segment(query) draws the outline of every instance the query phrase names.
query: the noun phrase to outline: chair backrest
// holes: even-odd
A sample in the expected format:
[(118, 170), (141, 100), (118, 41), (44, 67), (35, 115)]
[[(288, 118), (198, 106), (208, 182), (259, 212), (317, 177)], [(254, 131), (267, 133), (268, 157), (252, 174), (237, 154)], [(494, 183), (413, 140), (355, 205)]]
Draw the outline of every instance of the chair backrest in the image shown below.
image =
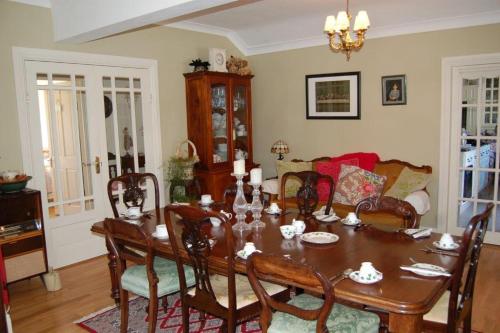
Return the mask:
[[(153, 241), (150, 235), (147, 234), (141, 226), (121, 220), (107, 218), (104, 222), (104, 226), (107, 242), (111, 251), (112, 255), (116, 257), (118, 270), (120, 277), (126, 268), (126, 260), (130, 261), (140, 265), (145, 265), (150, 286), (156, 286), (158, 279), (153, 264), (156, 253), (153, 246)], [(146, 248), (146, 255), (142, 256), (130, 249), (134, 247), (134, 244), (145, 244)], [(140, 250), (144, 250), (144, 247), (136, 247)]]
[(379, 197), (370, 197), (363, 200), (358, 203), (355, 208), (355, 213), (358, 218), (361, 212), (366, 211), (372, 212), (377, 211), (381, 211), (388, 212), (397, 216), (402, 217), (404, 224), (400, 227), (409, 228), (419, 228), (419, 222), (417, 213), (414, 207), (410, 203), (394, 198), (386, 196), (381, 196)]
[(145, 198), (143, 189), (139, 186), (144, 183), (149, 178), (153, 181), (155, 192), (155, 209), (159, 210), (159, 188), (158, 181), (155, 175), (151, 173), (128, 173), (115, 178), (110, 179), (107, 186), (108, 197), (115, 217), (118, 217), (118, 211), (116, 205), (116, 201), (113, 195), (113, 191), (115, 183), (120, 183), (124, 186), (123, 201), (126, 207), (139, 206), (142, 212), (144, 206)]
[[(334, 300), (334, 293), (332, 283), (322, 274), (309, 265), (297, 262), (291, 259), (276, 255), (253, 253), (247, 261), (247, 274), (251, 285), (261, 304), (262, 308), (260, 319), (261, 329), (266, 332), (272, 320), (272, 310), (275, 310), (293, 315), (305, 320), (317, 320), (316, 332), (326, 332), (326, 322), (333, 306)], [(302, 309), (274, 298), (270, 296), (260, 282), (259, 279), (265, 280), (270, 279), (278, 280), (289, 285), (301, 288), (319, 288), (323, 289), (324, 303), (319, 309)]]
[[(483, 212), (472, 217), (464, 231), (458, 258), (457, 268), (453, 275), (450, 295), (447, 328), (448, 332), (455, 332), (458, 326), (472, 311), (473, 295), (476, 275), (482, 246), (493, 207), (493, 203), (489, 203)], [(466, 270), (467, 273), (465, 283), (460, 299), (459, 298), (461, 284)], [(464, 269), (469, 261), (468, 270)]]
[(325, 214), (329, 214), (333, 199), (333, 194), (335, 190), (335, 186), (331, 176), (321, 174), (315, 171), (302, 171), (300, 172), (288, 172), (283, 175), (281, 181), (281, 189), (280, 191), (281, 205), (285, 211), (286, 210), (285, 189), (287, 180), (293, 178), (299, 178), (301, 185), (296, 195), (297, 205), (299, 209), (299, 213), (305, 216), (311, 216), (317, 206), (319, 201), (317, 186), (320, 179), (326, 180), (329, 186), (330, 190), (326, 208)]
[[(209, 278), (208, 261), (212, 251), (207, 234), (204, 230), (210, 223), (210, 218), (218, 218), (221, 222), (221, 227), (224, 228), (226, 253), (228, 285), (228, 308), (236, 311), (236, 293), (234, 263), (234, 248), (232, 227), (227, 217), (223, 214), (210, 211), (205, 211), (197, 207), (176, 205), (169, 205), (165, 207), (165, 221), (169, 235), (170, 242), (175, 256), (179, 275), (182, 296), (188, 293), (181, 251), (185, 251), (189, 259), (188, 264), (192, 266), (195, 276), (195, 295), (191, 298), (198, 299), (202, 302), (213, 302), (215, 307), (216, 302), (216, 298)], [(179, 246), (172, 219), (174, 213), (181, 217), (179, 222), (182, 226), (181, 238), (183, 246)]]

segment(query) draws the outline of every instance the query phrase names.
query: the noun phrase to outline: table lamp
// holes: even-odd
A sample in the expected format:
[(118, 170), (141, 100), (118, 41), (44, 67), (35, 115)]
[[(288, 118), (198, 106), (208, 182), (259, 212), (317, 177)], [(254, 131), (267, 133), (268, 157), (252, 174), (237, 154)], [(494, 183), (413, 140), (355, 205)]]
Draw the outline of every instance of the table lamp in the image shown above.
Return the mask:
[(275, 154), (278, 154), (278, 160), (283, 160), (283, 154), (288, 154), (289, 152), (289, 148), (287, 144), (287, 143), (282, 140), (278, 140), (273, 144), (271, 148), (271, 152)]

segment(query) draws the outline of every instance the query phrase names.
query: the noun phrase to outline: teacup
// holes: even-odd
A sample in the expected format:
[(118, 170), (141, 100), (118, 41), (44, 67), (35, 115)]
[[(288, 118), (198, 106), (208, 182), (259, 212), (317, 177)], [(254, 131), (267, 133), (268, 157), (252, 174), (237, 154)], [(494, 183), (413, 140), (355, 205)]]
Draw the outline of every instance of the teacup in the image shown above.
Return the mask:
[(358, 219), (355, 213), (353, 212), (349, 212), (346, 217), (345, 220), (350, 223), (356, 223)]
[(129, 217), (139, 217), (141, 215), (141, 211), (140, 207), (136, 206), (133, 206), (128, 208), (126, 214)]
[(279, 227), (282, 235), (285, 239), (291, 239), (295, 236), (296, 232), (296, 227), (292, 225), (284, 225)]
[(2, 173), (2, 177), (6, 180), (11, 181), (15, 179), (15, 178), (18, 174), (18, 172), (9, 170)]
[(232, 218), (232, 214), (228, 212), (223, 211), (225, 210), (220, 210), (220, 213), (224, 214), (229, 220)]
[(214, 227), (218, 227), (220, 226), (222, 222), (219, 218), (215, 217), (210, 217), (210, 221), (211, 223)]
[(268, 211), (272, 213), (279, 213), (280, 211), (280, 209), (277, 203), (274, 202), (269, 206)]
[(243, 256), (247, 257), (257, 250), (253, 242), (247, 242), (244, 247), (243, 250)]
[(447, 248), (452, 247), (452, 246), (454, 243), (452, 236), (448, 233), (444, 233), (441, 237), (440, 242), (439, 240), (439, 245), (442, 247)]
[(295, 234), (298, 235), (302, 235), (305, 230), (306, 226), (304, 221), (300, 220), (296, 220), (294, 218), (292, 224), (296, 229)]
[(368, 281), (373, 280), (376, 276), (377, 271), (376, 270), (371, 262), (362, 262), (361, 266), (359, 270), (359, 278), (362, 280)]
[(212, 199), (210, 194), (204, 194), (202, 195), (201, 196), (201, 204), (203, 205), (207, 205), (211, 203), (212, 203)]
[(168, 237), (168, 232), (165, 224), (161, 224), (156, 226), (156, 233), (157, 237)]

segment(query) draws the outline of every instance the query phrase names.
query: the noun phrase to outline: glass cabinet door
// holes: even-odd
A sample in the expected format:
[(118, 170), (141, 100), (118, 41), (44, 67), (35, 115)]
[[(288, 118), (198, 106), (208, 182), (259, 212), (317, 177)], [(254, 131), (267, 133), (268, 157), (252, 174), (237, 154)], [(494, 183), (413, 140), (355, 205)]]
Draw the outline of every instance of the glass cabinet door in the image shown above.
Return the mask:
[(233, 91), (233, 131), (232, 136), (233, 138), (234, 160), (243, 159), (248, 159), (250, 156), (250, 137), (249, 133), (251, 129), (248, 104), (249, 99), (247, 86), (246, 85), (235, 83)]
[(211, 84), (211, 111), (212, 131), (213, 163), (216, 164), (227, 162), (229, 157), (228, 154), (228, 110), (227, 106), (228, 96), (228, 88), (227, 84), (219, 83)]

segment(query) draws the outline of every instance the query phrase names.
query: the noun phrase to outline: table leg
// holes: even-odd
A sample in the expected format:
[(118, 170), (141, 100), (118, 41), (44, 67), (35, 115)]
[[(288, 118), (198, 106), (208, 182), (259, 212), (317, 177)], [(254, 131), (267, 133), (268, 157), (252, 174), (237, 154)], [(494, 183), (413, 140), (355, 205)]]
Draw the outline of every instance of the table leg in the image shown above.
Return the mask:
[(407, 314), (389, 313), (389, 332), (400, 333), (398, 332), (411, 333), (421, 333), (423, 326), (423, 315), (421, 314), (413, 315)]
[(111, 247), (108, 241), (106, 239), (106, 245), (108, 252), (108, 264), (111, 282), (111, 295), (110, 293), (111, 298), (113, 298), (117, 306), (119, 306), (120, 302), (120, 295), (118, 282), (118, 278), (116, 270), (117, 266), (117, 259), (116, 257), (111, 250)]

